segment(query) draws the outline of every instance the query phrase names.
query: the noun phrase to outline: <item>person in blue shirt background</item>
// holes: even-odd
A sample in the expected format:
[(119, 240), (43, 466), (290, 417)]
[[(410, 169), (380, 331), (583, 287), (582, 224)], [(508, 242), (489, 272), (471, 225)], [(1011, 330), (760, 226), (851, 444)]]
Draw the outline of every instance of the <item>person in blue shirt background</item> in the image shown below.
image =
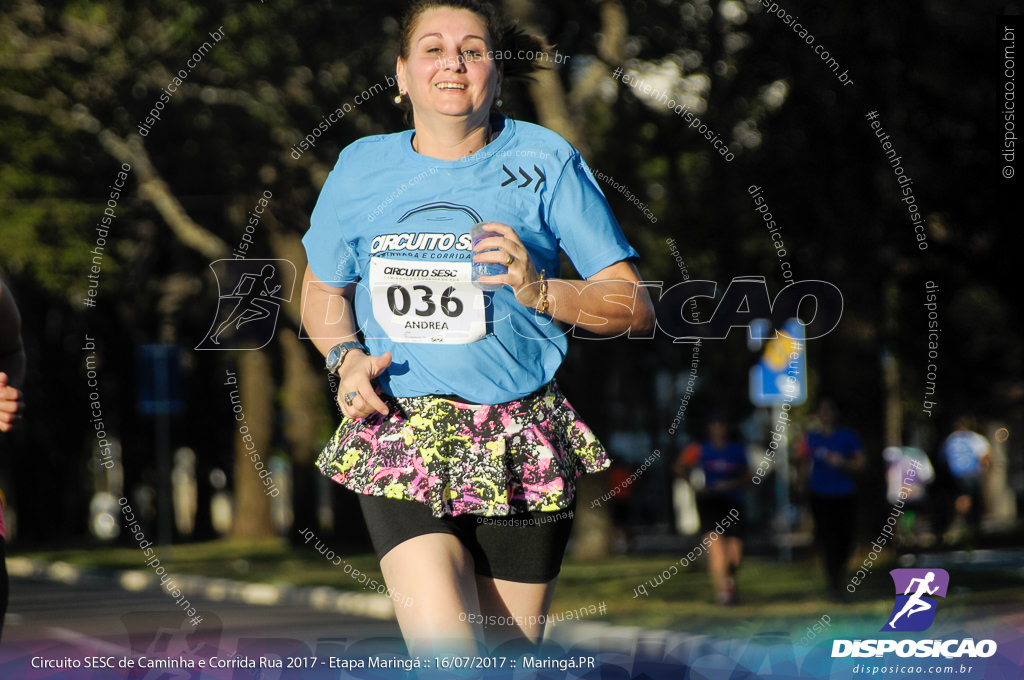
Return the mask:
[[(742, 442), (730, 441), (728, 419), (724, 412), (719, 411), (712, 414), (708, 424), (708, 441), (701, 443), (694, 442), (685, 448), (678, 460), (675, 471), (677, 476), (690, 477), (693, 470), (700, 468), (704, 481), (696, 489), (696, 501), (701, 524), (702, 543), (707, 546), (709, 571), (718, 604), (731, 605), (736, 603), (736, 575), (742, 559), (742, 542), (741, 533), (746, 515), (744, 504), (744, 490), (751, 482), (745, 446)], [(730, 516), (740, 517), (740, 521), (731, 523), (727, 535), (719, 534), (720, 522)]]
[(956, 515), (953, 527), (949, 530), (947, 540), (954, 543), (963, 531), (969, 532), (968, 537), (973, 539), (979, 530), (982, 506), (981, 481), (983, 475), (991, 466), (991, 446), (988, 439), (974, 430), (974, 419), (969, 416), (961, 416), (956, 420), (955, 429), (944, 441), (941, 448), (942, 458), (952, 476), (955, 495), (954, 508)]
[[(414, 130), (360, 139), (344, 149), (322, 190), (303, 241), (309, 258), (303, 285), (303, 326), (339, 380), (339, 404), (345, 418), (317, 462), (326, 476), (356, 492), (389, 589), (408, 595), (410, 603), (395, 610), (411, 654), (476, 654), (478, 642), (536, 644), (540, 639), (572, 523), (576, 477), (608, 467), (607, 453), (559, 390), (553, 378), (565, 355), (570, 325), (608, 336), (652, 327), (654, 309), (633, 264), (637, 252), (628, 244), (599, 187), (576, 149), (552, 131), (503, 116), (494, 109), (504, 79), (530, 73), (546, 48), (543, 42), (495, 20), (488, 9), (473, 0), (429, 0), (413, 3), (402, 22), (396, 102), (411, 110)], [(473, 263), (504, 265), (507, 271), (472, 280)], [(581, 278), (562, 278), (558, 263), (563, 251)], [(491, 235), (473, 242), (469, 230), (480, 223)]]
[(820, 401), (817, 414), (819, 429), (808, 433), (798, 444), (797, 452), (800, 463), (800, 487), (809, 492), (816, 541), (822, 553), (830, 596), (838, 602), (846, 598), (843, 584), (846, 566), (851, 554), (855, 535), (857, 502), (855, 476), (867, 465), (859, 437), (850, 429), (837, 426), (838, 410), (833, 400), (825, 398)]

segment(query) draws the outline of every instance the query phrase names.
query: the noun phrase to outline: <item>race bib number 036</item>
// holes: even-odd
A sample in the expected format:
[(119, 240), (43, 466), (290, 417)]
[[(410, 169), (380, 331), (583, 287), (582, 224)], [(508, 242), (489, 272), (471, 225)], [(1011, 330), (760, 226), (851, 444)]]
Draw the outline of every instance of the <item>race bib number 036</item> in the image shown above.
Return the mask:
[(471, 262), (445, 262), (411, 261), (372, 257), (370, 265), (370, 287), (374, 317), (393, 341), (414, 343), (467, 344), (483, 338), (486, 333), (485, 299), (482, 291), (473, 286), (471, 280)]

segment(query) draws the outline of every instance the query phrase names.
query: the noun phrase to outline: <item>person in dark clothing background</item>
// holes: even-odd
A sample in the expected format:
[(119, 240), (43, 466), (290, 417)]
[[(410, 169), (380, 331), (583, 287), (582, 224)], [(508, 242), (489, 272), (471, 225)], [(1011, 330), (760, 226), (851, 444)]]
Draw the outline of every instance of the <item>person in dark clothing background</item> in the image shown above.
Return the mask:
[[(0, 279), (0, 432), (8, 432), (14, 428), (23, 417), (24, 407), (23, 396), (19, 388), (24, 378), (26, 358), (21, 333), (21, 320), (14, 297), (2, 279)], [(6, 566), (6, 530), (3, 519), (3, 498), (0, 490), (0, 635), (2, 631), (9, 598), (9, 584)]]
[(819, 430), (809, 432), (798, 444), (797, 453), (800, 463), (800, 486), (809, 493), (811, 510), (814, 521), (816, 541), (822, 552), (830, 597), (838, 602), (846, 598), (842, 585), (846, 564), (851, 554), (855, 533), (856, 509), (857, 503), (855, 477), (867, 464), (859, 437), (851, 429), (838, 427), (838, 409), (831, 399), (822, 399), (817, 410)]

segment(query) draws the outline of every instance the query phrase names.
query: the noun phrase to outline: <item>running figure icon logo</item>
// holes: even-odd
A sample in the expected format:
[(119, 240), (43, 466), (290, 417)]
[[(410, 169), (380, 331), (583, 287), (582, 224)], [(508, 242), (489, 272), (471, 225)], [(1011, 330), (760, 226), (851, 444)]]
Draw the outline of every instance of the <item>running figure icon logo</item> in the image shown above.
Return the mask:
[(881, 631), (890, 631), (913, 632), (923, 631), (930, 627), (934, 621), (937, 605), (936, 597), (946, 597), (950, 577), (944, 569), (895, 569), (890, 571), (895, 587), (896, 594), (894, 606), (888, 621)]
[(223, 259), (210, 264), (217, 281), (219, 292), (218, 307), (213, 323), (197, 350), (221, 350), (260, 349), (270, 342), (275, 332), (281, 304), (291, 300), (296, 278), (295, 264), (287, 260), (245, 260)]

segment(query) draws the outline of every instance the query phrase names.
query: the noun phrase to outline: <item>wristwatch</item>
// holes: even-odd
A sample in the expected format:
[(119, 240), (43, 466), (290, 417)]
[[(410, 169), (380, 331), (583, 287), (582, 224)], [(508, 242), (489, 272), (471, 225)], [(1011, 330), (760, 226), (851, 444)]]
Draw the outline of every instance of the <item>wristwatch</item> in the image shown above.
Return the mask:
[(348, 341), (336, 345), (330, 349), (326, 357), (325, 367), (328, 373), (334, 374), (342, 364), (348, 352), (354, 350), (359, 350), (368, 355), (366, 347), (361, 343), (354, 341)]

